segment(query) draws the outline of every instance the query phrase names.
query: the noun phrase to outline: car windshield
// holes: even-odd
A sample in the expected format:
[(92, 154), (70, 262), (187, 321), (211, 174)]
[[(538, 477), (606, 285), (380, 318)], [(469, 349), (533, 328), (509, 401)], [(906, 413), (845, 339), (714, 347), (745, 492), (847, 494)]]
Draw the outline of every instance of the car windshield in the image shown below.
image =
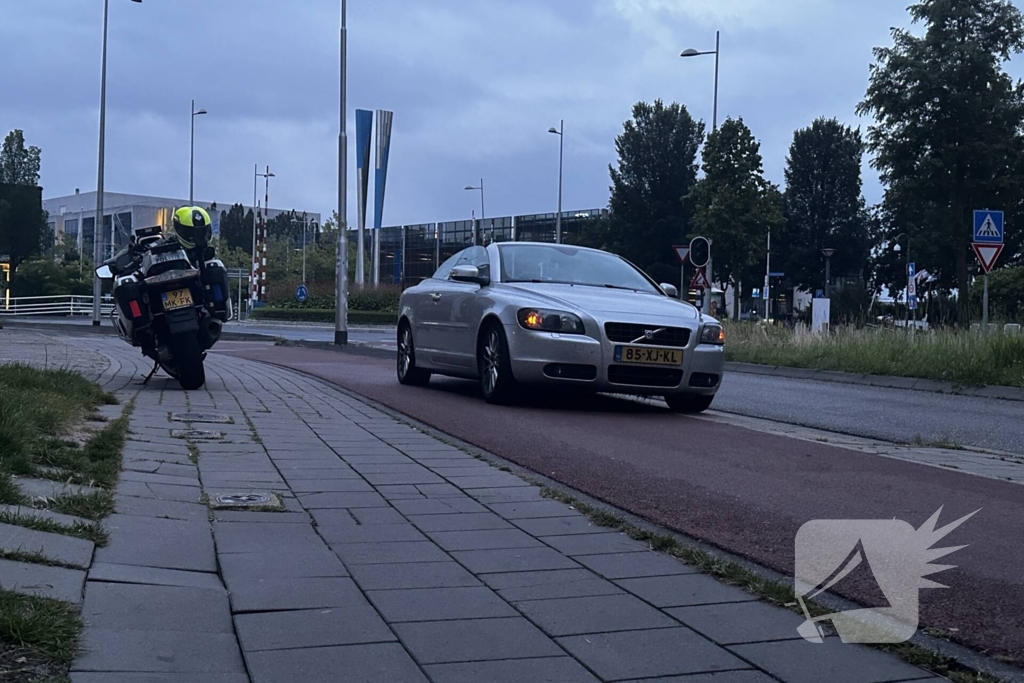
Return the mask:
[(562, 245), (508, 244), (499, 247), (501, 255), (501, 278), (503, 282), (528, 282), (555, 283), (634, 290), (649, 293), (658, 293), (657, 289), (641, 272), (619, 257), (608, 253)]

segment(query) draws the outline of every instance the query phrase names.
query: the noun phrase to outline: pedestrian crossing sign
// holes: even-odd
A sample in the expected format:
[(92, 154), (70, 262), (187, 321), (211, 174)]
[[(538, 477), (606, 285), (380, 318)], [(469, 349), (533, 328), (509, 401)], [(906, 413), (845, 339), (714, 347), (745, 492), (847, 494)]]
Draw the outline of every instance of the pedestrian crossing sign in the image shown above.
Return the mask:
[(1004, 213), (1001, 211), (974, 210), (973, 237), (973, 243), (981, 243), (1002, 244), (1004, 241)]

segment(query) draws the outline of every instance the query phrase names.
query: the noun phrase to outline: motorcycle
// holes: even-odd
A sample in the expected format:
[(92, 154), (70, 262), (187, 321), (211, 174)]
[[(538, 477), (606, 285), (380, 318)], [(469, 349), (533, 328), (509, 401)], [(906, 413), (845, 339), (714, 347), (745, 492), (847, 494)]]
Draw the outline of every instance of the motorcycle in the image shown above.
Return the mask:
[(204, 360), (207, 352), (219, 340), (223, 327), (233, 316), (227, 272), (222, 262), (216, 259), (214, 250), (206, 244), (206, 235), (199, 235), (192, 258), (175, 237), (164, 238), (159, 227), (136, 230), (126, 249), (101, 265), (95, 272), (100, 279), (113, 281), (114, 308), (111, 318), (120, 338), (142, 351), (143, 355), (154, 361), (154, 368), (142, 384), (147, 383), (159, 368), (178, 381), (184, 390), (197, 390), (205, 384)]

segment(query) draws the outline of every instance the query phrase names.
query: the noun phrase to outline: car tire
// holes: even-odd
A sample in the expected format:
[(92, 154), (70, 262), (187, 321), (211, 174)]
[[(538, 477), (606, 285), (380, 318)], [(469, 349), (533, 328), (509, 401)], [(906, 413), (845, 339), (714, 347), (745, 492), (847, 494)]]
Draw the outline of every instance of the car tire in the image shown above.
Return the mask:
[(485, 400), (491, 404), (505, 405), (513, 402), (518, 395), (518, 386), (512, 372), (507, 340), (502, 325), (492, 322), (485, 329), (479, 340), (477, 358), (481, 389)]
[(415, 348), (411, 326), (407, 322), (403, 322), (398, 331), (397, 372), (398, 379), (401, 384), (409, 386), (426, 386), (432, 377), (430, 372), (416, 366), (415, 357)]
[(664, 396), (664, 399), (672, 412), (691, 414), (701, 413), (707, 410), (712, 404), (714, 396), (712, 395), (688, 394), (672, 394)]

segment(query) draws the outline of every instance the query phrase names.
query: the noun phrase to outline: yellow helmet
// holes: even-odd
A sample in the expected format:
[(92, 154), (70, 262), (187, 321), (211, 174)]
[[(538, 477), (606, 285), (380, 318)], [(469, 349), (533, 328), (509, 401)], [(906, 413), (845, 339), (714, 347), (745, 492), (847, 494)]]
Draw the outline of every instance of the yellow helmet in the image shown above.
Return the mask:
[(170, 236), (176, 237), (181, 244), (189, 249), (195, 248), (196, 238), (200, 233), (205, 233), (208, 240), (212, 229), (210, 217), (206, 210), (197, 206), (183, 207), (174, 212)]

